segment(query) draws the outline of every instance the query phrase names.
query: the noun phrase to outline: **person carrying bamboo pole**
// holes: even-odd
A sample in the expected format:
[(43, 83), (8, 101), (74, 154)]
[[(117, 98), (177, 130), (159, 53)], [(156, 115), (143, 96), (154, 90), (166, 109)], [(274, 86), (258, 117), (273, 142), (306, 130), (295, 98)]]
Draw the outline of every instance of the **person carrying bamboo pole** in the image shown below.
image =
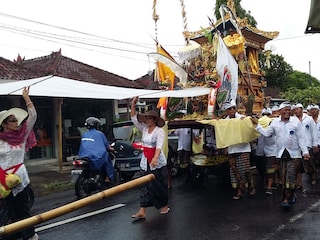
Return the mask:
[(140, 196), (140, 208), (138, 212), (131, 217), (135, 219), (145, 219), (146, 215), (146, 208), (154, 205), (157, 209), (161, 209), (159, 213), (163, 215), (168, 213), (170, 209), (168, 206), (168, 192), (167, 169), (167, 161), (162, 149), (165, 137), (164, 132), (162, 128), (165, 124), (165, 122), (154, 109), (143, 114), (136, 114), (136, 104), (138, 100), (138, 97), (134, 97), (131, 106), (131, 119), (136, 127), (142, 132), (142, 143), (144, 151), (140, 164), (140, 172), (142, 176), (152, 172), (155, 176), (155, 180), (141, 187)]
[[(8, 174), (13, 173), (20, 178), (20, 183), (11, 189), (10, 194), (6, 197), (1, 199), (2, 203), (6, 204), (9, 210), (10, 216), (12, 221), (17, 221), (31, 217), (29, 200), (28, 195), (30, 190), (30, 181), (26, 167), (24, 164), (24, 157), (26, 152), (37, 144), (33, 128), (37, 118), (37, 112), (29, 96), (29, 87), (25, 87), (22, 92), (22, 93), (28, 112), (20, 108), (13, 108), (6, 110), (0, 112), (0, 168)], [(35, 227), (30, 227), (7, 239), (14, 239), (21, 238), (24, 240), (37, 240), (38, 236), (35, 232)]]
[[(248, 188), (250, 196), (254, 196), (256, 192), (254, 185), (253, 177), (250, 168), (250, 156), (251, 148), (250, 143), (241, 143), (228, 146), (228, 156), (230, 168), (230, 177), (232, 188), (236, 189), (237, 191), (236, 195), (233, 196), (233, 200), (238, 200), (242, 198), (245, 190)], [(226, 119), (238, 118), (242, 118), (246, 117), (240, 114), (236, 110), (236, 105), (229, 102), (225, 102), (222, 106), (223, 110), (225, 110), (226, 114)]]

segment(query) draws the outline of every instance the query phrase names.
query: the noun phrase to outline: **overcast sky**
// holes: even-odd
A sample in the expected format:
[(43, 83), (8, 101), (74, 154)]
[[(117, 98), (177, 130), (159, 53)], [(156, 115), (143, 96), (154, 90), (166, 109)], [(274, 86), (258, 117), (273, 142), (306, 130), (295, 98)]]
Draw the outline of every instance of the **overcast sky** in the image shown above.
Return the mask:
[[(155, 51), (155, 38), (176, 58), (177, 53), (185, 44), (182, 33), (184, 29), (180, 0), (157, 0), (156, 11), (159, 16), (157, 32), (152, 18), (153, 10), (153, 0), (126, 0), (108, 1), (94, 0), (90, 1), (76, 0), (58, 0), (54, 1), (32, 0), (11, 0), (2, 2), (0, 12), (0, 56), (12, 61), (19, 54), (26, 59), (34, 58), (48, 55), (61, 48), (62, 55), (133, 80), (146, 74), (155, 67), (153, 60), (149, 60), (147, 54)], [(310, 10), (310, 0), (270, 0), (266, 1), (256, 0), (241, 0), (242, 7), (251, 13), (258, 23), (258, 28), (265, 31), (280, 31), (279, 37), (268, 43), (267, 47), (272, 46), (275, 54), (283, 55), (286, 61), (296, 70), (309, 73), (320, 80), (320, 50), (319, 46), (320, 34), (304, 34)], [(185, 6), (187, 30), (196, 31), (209, 25), (207, 16), (214, 18), (215, 1), (210, 0), (185, 0)]]

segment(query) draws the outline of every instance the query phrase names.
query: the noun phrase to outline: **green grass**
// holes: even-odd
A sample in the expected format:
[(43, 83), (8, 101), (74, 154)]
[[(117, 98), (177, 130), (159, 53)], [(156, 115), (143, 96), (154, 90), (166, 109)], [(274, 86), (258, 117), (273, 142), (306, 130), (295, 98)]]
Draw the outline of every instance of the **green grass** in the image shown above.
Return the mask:
[(74, 185), (75, 184), (69, 181), (65, 182), (55, 182), (57, 181), (50, 183), (46, 184), (42, 184), (39, 186), (45, 190), (45, 191), (49, 191), (64, 190), (71, 189)]

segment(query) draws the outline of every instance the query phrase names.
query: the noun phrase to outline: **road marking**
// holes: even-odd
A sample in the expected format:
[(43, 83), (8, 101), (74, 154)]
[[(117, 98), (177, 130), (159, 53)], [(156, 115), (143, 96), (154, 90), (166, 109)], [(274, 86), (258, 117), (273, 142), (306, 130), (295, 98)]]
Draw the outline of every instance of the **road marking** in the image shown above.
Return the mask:
[(89, 217), (99, 214), (116, 209), (122, 207), (123, 207), (127, 204), (118, 204), (105, 208), (95, 211), (84, 214), (74, 217), (64, 220), (46, 225), (36, 228), (35, 231), (38, 232), (46, 230), (65, 224), (83, 219)]
[(274, 232), (269, 234), (259, 240), (268, 240), (270, 239), (278, 233), (285, 229), (287, 226), (288, 225), (295, 222), (301, 218), (302, 218), (304, 214), (314, 209), (320, 205), (320, 200), (318, 200), (318, 201), (311, 205), (304, 211), (290, 218), (288, 223), (287, 224), (283, 224), (278, 227)]

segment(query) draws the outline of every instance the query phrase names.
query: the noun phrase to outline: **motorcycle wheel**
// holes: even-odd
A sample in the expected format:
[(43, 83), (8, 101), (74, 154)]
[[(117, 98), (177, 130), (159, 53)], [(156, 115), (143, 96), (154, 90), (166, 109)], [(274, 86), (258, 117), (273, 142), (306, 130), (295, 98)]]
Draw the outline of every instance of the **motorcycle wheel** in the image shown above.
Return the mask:
[(34, 192), (31, 187), (28, 194), (28, 200), (29, 208), (31, 209), (33, 207), (35, 198), (34, 193)]
[(121, 181), (121, 177), (120, 172), (116, 167), (114, 170), (114, 182), (116, 185), (120, 183)]
[(88, 171), (83, 170), (83, 171), (80, 175), (75, 183), (75, 193), (76, 195), (79, 199), (84, 198), (91, 195), (90, 182), (89, 176), (87, 172)]
[(135, 172), (123, 172), (122, 171), (121, 176), (124, 182), (126, 182), (132, 180), (134, 175), (135, 175)]

